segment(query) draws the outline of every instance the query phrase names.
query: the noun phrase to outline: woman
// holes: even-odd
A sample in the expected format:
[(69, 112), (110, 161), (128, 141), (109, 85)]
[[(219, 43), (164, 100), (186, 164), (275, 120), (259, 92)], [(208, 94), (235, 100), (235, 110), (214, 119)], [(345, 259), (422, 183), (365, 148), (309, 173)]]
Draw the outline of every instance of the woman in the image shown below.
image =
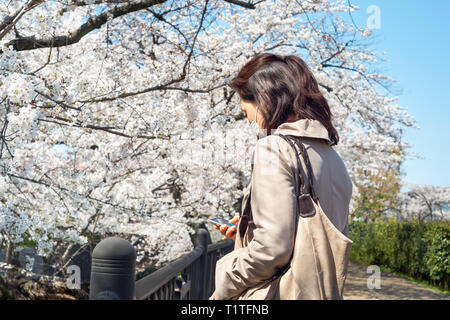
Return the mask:
[[(222, 233), (235, 241), (234, 250), (219, 260), (216, 267), (215, 290), (210, 299), (232, 299), (237, 297), (247, 289), (257, 285), (273, 276), (281, 268), (289, 262), (294, 244), (297, 210), (293, 169), (298, 170), (295, 155), (287, 142), (276, 134), (280, 134), (301, 137), (311, 162), (314, 189), (326, 216), (340, 232), (348, 237), (348, 224), (349, 204), (352, 193), (352, 184), (346, 168), (340, 156), (332, 147), (338, 143), (339, 137), (331, 121), (332, 114), (325, 98), (319, 90), (317, 82), (305, 63), (299, 57), (292, 55), (286, 56), (264, 53), (251, 59), (231, 82), (229, 86), (239, 94), (243, 113), (251, 123), (255, 121), (259, 129), (252, 167), (251, 181), (244, 193), (241, 217), (235, 217), (230, 221), (238, 223), (238, 227), (227, 228), (225, 224), (219, 228)], [(300, 171), (306, 184), (307, 180), (304, 171)]]

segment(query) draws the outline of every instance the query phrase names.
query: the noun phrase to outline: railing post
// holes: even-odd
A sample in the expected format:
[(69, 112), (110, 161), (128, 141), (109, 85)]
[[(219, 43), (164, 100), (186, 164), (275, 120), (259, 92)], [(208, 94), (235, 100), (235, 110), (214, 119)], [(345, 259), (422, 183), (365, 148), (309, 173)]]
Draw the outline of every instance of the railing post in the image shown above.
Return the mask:
[(203, 252), (200, 258), (200, 267), (197, 274), (198, 276), (198, 289), (197, 293), (198, 295), (195, 299), (203, 300), (207, 299), (206, 294), (206, 288), (208, 276), (207, 271), (208, 273), (208, 252), (207, 254), (208, 246), (208, 236), (209, 234), (207, 230), (202, 228), (199, 228), (196, 233), (195, 243), (195, 247), (199, 247), (202, 248)]
[(109, 237), (99, 242), (93, 251), (92, 258), (91, 276), (90, 283), (90, 300), (133, 300), (135, 295), (135, 275), (136, 253), (134, 248), (127, 240), (116, 237)]

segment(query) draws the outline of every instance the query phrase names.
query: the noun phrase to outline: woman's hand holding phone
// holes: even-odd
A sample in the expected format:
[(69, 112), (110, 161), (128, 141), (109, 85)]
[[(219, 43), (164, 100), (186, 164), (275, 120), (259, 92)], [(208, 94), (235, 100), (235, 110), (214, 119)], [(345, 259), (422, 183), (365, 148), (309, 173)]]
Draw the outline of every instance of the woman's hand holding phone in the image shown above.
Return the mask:
[[(233, 240), (234, 242), (235, 240), (237, 228), (236, 226), (230, 227), (228, 225), (224, 224), (220, 225), (220, 227), (216, 225), (214, 227), (222, 233), (225, 237)], [(229, 220), (230, 223), (234, 224), (238, 225), (237, 224), (239, 221), (239, 216), (236, 216)]]

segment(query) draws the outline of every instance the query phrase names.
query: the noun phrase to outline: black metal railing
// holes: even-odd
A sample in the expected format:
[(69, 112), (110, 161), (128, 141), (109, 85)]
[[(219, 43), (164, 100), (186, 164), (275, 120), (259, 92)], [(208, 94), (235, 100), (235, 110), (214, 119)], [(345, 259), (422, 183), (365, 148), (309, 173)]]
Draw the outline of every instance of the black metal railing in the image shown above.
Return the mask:
[(113, 237), (102, 240), (95, 248), (93, 252), (90, 291), (90, 300), (105, 299), (113, 299), (124, 300), (128, 299), (145, 300), (201, 300), (208, 299), (214, 291), (215, 266), (218, 259), (233, 250), (234, 244), (232, 240), (228, 240), (213, 244), (209, 243), (209, 232), (201, 227), (196, 233), (194, 250), (160, 269), (135, 282), (135, 263), (136, 257), (135, 250), (129, 242), (123, 239)]

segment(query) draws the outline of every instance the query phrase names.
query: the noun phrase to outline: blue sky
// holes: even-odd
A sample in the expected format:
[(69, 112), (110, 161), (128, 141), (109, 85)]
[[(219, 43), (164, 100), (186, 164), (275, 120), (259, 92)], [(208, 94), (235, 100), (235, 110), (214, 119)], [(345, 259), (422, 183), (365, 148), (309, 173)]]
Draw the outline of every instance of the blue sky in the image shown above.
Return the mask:
[(450, 101), (448, 95), (450, 91), (450, 1), (446, 0), (419, 1), (397, 0), (350, 0), (352, 4), (357, 5), (361, 9), (353, 13), (353, 18), (357, 26), (366, 28), (368, 19), (373, 12), (366, 13), (367, 8), (372, 5), (378, 6), (380, 10), (380, 29), (374, 29), (375, 41), (371, 48), (380, 52), (386, 52), (385, 58), (389, 59), (380, 66), (384, 74), (388, 75), (397, 80), (395, 84), (396, 93), (399, 97), (398, 104), (408, 108), (408, 112), (414, 116), (420, 129), (406, 128), (404, 138), (411, 146), (411, 150), (419, 154), (423, 158), (405, 161), (402, 170), (407, 174), (402, 178), (408, 182), (441, 186), (450, 186), (450, 125)]

